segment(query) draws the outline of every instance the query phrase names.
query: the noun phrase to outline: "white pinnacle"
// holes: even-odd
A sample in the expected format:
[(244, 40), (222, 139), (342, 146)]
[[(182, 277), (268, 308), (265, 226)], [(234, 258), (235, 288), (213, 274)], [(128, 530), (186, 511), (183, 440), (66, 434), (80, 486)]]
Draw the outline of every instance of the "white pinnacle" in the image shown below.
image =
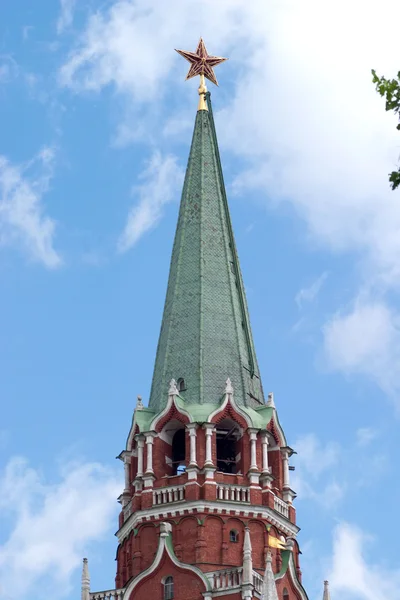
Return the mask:
[(230, 379), (228, 376), (228, 379), (226, 381), (225, 393), (228, 394), (233, 394), (234, 390)]
[(175, 396), (179, 394), (179, 392), (177, 388), (175, 379), (172, 379), (170, 382), (169, 391), (169, 395), (171, 395)]
[(270, 407), (275, 408), (274, 396), (273, 392), (270, 392), (268, 395), (268, 399), (266, 405)]
[(82, 576), (81, 583), (82, 581), (81, 590), (81, 600), (90, 600), (90, 579), (88, 567), (88, 562), (87, 558), (84, 558), (83, 561)]
[(245, 531), (243, 551), (243, 567), (242, 584), (253, 584), (253, 575), (252, 552), (252, 548), (250, 534), (250, 529), (246, 526)]
[(272, 568), (272, 555), (270, 551), (268, 551), (266, 559), (266, 567), (263, 582), (263, 600), (279, 600), (276, 587), (274, 575)]
[(326, 579), (324, 582), (324, 587), (323, 600), (330, 600), (329, 582)]

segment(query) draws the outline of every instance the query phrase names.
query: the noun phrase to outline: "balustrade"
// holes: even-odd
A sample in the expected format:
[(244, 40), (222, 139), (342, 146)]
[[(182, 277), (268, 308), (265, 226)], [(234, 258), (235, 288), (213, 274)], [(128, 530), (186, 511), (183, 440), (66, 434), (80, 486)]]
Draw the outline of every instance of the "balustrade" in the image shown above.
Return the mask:
[(250, 488), (241, 486), (224, 484), (217, 484), (217, 499), (221, 500), (239, 502), (250, 502)]
[(289, 519), (289, 505), (284, 501), (278, 497), (274, 495), (274, 509), (285, 517)]
[(123, 600), (125, 589), (114, 589), (116, 590), (111, 590), (99, 592), (94, 592), (90, 593), (90, 600)]
[(153, 505), (160, 505), (175, 502), (183, 501), (185, 497), (185, 490), (184, 486), (175, 486), (171, 487), (159, 488), (153, 490)]
[(256, 591), (261, 594), (263, 593), (263, 578), (258, 572), (254, 571), (253, 572), (253, 584)]
[(127, 505), (123, 508), (124, 521), (128, 519), (132, 513), (132, 500), (130, 500)]
[(209, 579), (213, 590), (221, 590), (228, 589), (241, 586), (242, 580), (242, 567), (238, 567), (240, 568), (235, 568), (213, 572), (207, 573), (207, 576)]

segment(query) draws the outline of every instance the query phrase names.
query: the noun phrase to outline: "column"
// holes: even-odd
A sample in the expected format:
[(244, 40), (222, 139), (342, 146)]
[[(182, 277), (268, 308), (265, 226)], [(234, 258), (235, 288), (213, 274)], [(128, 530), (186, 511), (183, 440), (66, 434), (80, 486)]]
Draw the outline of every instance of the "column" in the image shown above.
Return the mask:
[(143, 476), (143, 458), (144, 442), (143, 435), (141, 434), (136, 436), (138, 456), (137, 467), (137, 473), (136, 477), (138, 477), (138, 478)]
[(197, 466), (196, 445), (197, 433), (196, 428), (197, 430), (197, 424), (188, 424), (187, 428), (189, 432), (190, 442), (190, 459), (189, 466)]
[(268, 436), (266, 432), (265, 431), (262, 435), (262, 455), (263, 459), (262, 472), (264, 474), (268, 474), (270, 471), (268, 461), (268, 446), (269, 442), (268, 440)]
[(290, 487), (289, 480), (289, 463), (288, 450), (283, 448), (284, 449), (281, 449), (282, 454), (283, 466), (283, 488), (288, 488)]
[(154, 473), (153, 468), (153, 451), (152, 451), (154, 440), (154, 436), (153, 432), (150, 432), (145, 434), (146, 439), (146, 443), (147, 459), (146, 473)]
[(209, 423), (211, 424), (204, 424), (205, 433), (206, 441), (206, 449), (205, 466), (215, 466), (213, 465), (212, 454), (212, 437), (214, 429), (214, 424)]
[(125, 456), (124, 463), (125, 483), (125, 491), (129, 491), (130, 489), (130, 462), (128, 462), (128, 457)]
[(249, 429), (248, 431), (250, 439), (250, 459), (251, 463), (250, 466), (250, 470), (254, 470), (256, 471), (258, 470), (256, 457), (256, 449), (257, 431), (259, 430), (253, 429)]

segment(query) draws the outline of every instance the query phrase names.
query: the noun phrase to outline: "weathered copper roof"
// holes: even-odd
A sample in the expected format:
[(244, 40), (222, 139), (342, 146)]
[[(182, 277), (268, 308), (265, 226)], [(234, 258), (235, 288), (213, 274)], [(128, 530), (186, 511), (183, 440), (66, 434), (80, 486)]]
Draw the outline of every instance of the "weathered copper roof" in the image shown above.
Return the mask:
[(171, 262), (167, 293), (155, 364), (149, 407), (157, 412), (167, 404), (169, 381), (184, 379), (184, 388), (180, 393), (186, 404), (220, 404), (226, 379), (230, 377), (235, 391), (235, 399), (238, 404), (256, 408), (264, 403), (264, 399), (250, 326), (244, 288), (230, 219), (209, 93), (207, 96), (208, 110), (198, 110), (184, 184)]

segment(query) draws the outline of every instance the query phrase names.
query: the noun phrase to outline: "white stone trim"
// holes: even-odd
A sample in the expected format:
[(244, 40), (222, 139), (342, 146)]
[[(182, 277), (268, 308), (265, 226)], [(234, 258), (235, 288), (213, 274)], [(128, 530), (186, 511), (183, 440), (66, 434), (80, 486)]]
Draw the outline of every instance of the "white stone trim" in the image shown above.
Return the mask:
[(198, 425), (195, 423), (189, 423), (186, 427), (189, 433), (190, 449), (190, 454), (189, 467), (197, 467), (197, 431)]
[(136, 477), (142, 477), (144, 472), (144, 438), (143, 434), (139, 434), (135, 436), (135, 439), (137, 443), (138, 454), (137, 467), (137, 472)]
[(287, 446), (287, 443), (285, 435), (283, 430), (279, 422), (276, 409), (273, 412), (272, 419), (278, 431), (279, 435), (281, 441), (283, 446)]
[[(295, 588), (298, 592), (300, 594), (301, 600), (309, 600), (307, 595), (303, 587), (298, 579), (294, 562), (293, 554), (292, 552), (290, 557), (287, 571), (290, 575), (290, 578)], [(285, 574), (280, 577), (276, 578), (276, 582), (277, 581), (283, 578)]]
[(152, 518), (156, 519), (171, 518), (188, 515), (194, 513), (204, 513), (207, 508), (209, 515), (226, 513), (229, 517), (232, 510), (234, 516), (243, 516), (248, 519), (251, 513), (252, 518), (258, 518), (257, 515), (260, 514), (262, 518), (278, 528), (285, 534), (290, 537), (295, 537), (300, 530), (296, 525), (290, 522), (274, 510), (268, 507), (259, 505), (245, 505), (227, 501), (223, 502), (219, 501), (194, 500), (192, 501), (179, 502), (161, 507), (157, 506), (135, 512), (129, 518), (116, 533), (119, 543), (121, 543), (128, 534), (141, 523), (151, 521)]
[(238, 406), (235, 401), (232, 393), (226, 393), (223, 403), (218, 407), (208, 416), (207, 423), (211, 423), (213, 418), (218, 414), (224, 410), (229, 402), (231, 403), (233, 407), (245, 420), (245, 421), (250, 429), (253, 425), (250, 416)]
[(150, 430), (156, 430), (157, 425), (168, 413), (174, 404), (177, 411), (181, 414), (185, 415), (188, 419), (190, 424), (191, 418), (189, 412), (179, 406), (176, 401), (176, 394), (169, 394), (167, 403), (163, 411), (155, 416), (153, 420), (150, 425)]
[(146, 451), (147, 458), (146, 465), (146, 469), (145, 474), (154, 474), (153, 465), (153, 448), (154, 440), (157, 436), (156, 432), (150, 431), (145, 433)]
[(258, 471), (256, 452), (257, 437), (258, 429), (254, 428), (250, 428), (249, 427), (248, 432), (250, 443), (250, 470), (257, 471)]
[(205, 466), (214, 466), (212, 459), (212, 438), (215, 428), (215, 424), (211, 423), (206, 423), (202, 425), (205, 431), (206, 449)]
[(128, 586), (125, 591), (125, 596), (128, 600), (136, 586), (145, 578), (156, 570), (160, 563), (164, 552), (166, 552), (173, 563), (179, 568), (190, 571), (197, 575), (203, 582), (207, 592), (210, 591), (210, 582), (203, 572), (199, 569), (191, 565), (179, 561), (173, 552), (171, 553), (166, 542), (166, 535), (161, 532), (156, 556), (151, 566), (137, 576)]
[(270, 472), (269, 464), (268, 459), (268, 453), (269, 437), (267, 431), (263, 431), (261, 436), (262, 452), (262, 473), (265, 474), (269, 474)]

